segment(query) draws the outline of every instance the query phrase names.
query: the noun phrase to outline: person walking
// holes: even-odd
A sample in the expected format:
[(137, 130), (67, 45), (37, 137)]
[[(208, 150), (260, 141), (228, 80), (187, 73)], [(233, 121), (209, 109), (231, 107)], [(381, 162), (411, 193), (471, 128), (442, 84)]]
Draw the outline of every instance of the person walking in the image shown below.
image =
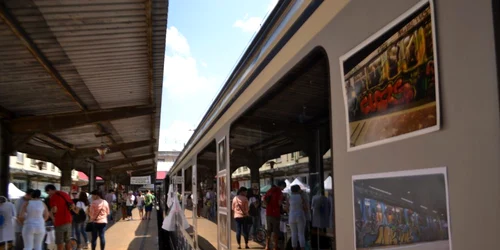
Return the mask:
[(153, 206), (153, 195), (149, 192), (151, 191), (147, 190), (146, 193), (144, 200), (146, 213), (146, 219), (149, 220), (151, 219), (151, 213)]
[(299, 185), (292, 185), (291, 188), (291, 193), (286, 206), (286, 210), (288, 211), (290, 230), (291, 228), (291, 244), (293, 249), (296, 250), (298, 242), (300, 246), (300, 249), (305, 250), (305, 237), (306, 213), (308, 210), (308, 205), (304, 198), (301, 190)]
[(24, 248), (24, 244), (22, 236), (22, 232), (23, 224), (20, 219), (19, 215), (21, 215), (21, 211), (25, 203), (27, 203), (30, 199), (31, 201), (31, 196), (34, 190), (32, 189), (28, 189), (24, 196), (20, 199), (18, 199), (15, 203), (15, 209), (17, 216), (15, 226), (15, 238), (16, 236), (15, 243), (15, 250), (23, 250)]
[(113, 189), (110, 189), (108, 193), (106, 194), (105, 199), (107, 201), (110, 208), (110, 213), (108, 217), (108, 222), (113, 221), (114, 219), (115, 212), (117, 208), (117, 198)]
[[(87, 249), (89, 242), (87, 234), (85, 230), (86, 213), (87, 209), (90, 204), (87, 196), (84, 192), (76, 193), (79, 197), (72, 200), (76, 205), (77, 210), (73, 214), (72, 231), (72, 235), (76, 240), (77, 244), (79, 248)], [(81, 239), (85, 240), (82, 243)]]
[(57, 246), (58, 250), (62, 250), (66, 247), (66, 250), (72, 250), (71, 242), (72, 220), (72, 216), (70, 211), (74, 209), (74, 204), (68, 194), (64, 192), (58, 191), (54, 185), (50, 184), (45, 187), (45, 191), (49, 194), (49, 201), (50, 211), (53, 215), (54, 220), (53, 223), (55, 227), (56, 241)]
[(42, 250), (43, 242), (45, 235), (46, 231), (45, 226), (45, 222), (49, 217), (49, 212), (47, 207), (41, 199), (41, 190), (34, 190), (31, 197), (32, 199), (24, 203), (24, 204), (19, 217), (23, 223), (22, 235), (24, 243), (24, 249)]
[(91, 194), (92, 194), (92, 202), (89, 209), (89, 223), (93, 223), (92, 238), (91, 242), (92, 250), (95, 250), (97, 245), (97, 236), (100, 240), (100, 249), (103, 250), (105, 249), (105, 229), (108, 222), (107, 217), (110, 212), (109, 205), (106, 200), (103, 199), (102, 192), (98, 190), (94, 190)]
[(252, 224), (249, 232), (253, 239), (254, 241), (257, 237), (257, 233), (259, 228), (260, 228), (261, 222), (260, 224), (261, 202), (261, 198), (259, 194), (259, 190), (260, 189), (256, 188), (248, 191), (249, 207), (249, 214), (252, 218)]
[(249, 226), (248, 219), (250, 219), (249, 214), (249, 203), (247, 197), (247, 188), (241, 186), (237, 192), (237, 195), (233, 198), (232, 205), (232, 209), (234, 213), (234, 217), (236, 222), (236, 238), (238, 246), (238, 249), (241, 249), (241, 235), (242, 233), (245, 241), (245, 248), (249, 250), (248, 241), (248, 234)]
[(127, 196), (126, 198), (127, 216), (126, 220), (133, 220), (132, 214), (132, 210), (133, 210), (136, 197), (134, 196), (133, 191), (129, 191)]
[(145, 219), (144, 214), (144, 200), (145, 198), (142, 192), (140, 191), (139, 190), (138, 195), (136, 198), (137, 202), (137, 207), (139, 212), (139, 216), (141, 220), (143, 220)]
[(283, 198), (282, 190), (286, 187), (286, 183), (284, 181), (280, 181), (277, 186), (273, 185), (270, 190), (269, 189), (262, 199), (266, 206), (266, 224), (267, 228), (266, 243), (265, 249), (270, 250), (271, 236), (272, 235), (274, 249), (278, 249), (278, 243), (280, 231), (281, 213), (281, 209)]
[(4, 196), (0, 196), (0, 244), (9, 243), (13, 241), (14, 241), (15, 237), (14, 230), (13, 218), (17, 217), (16, 216), (15, 205), (8, 201), (8, 199)]

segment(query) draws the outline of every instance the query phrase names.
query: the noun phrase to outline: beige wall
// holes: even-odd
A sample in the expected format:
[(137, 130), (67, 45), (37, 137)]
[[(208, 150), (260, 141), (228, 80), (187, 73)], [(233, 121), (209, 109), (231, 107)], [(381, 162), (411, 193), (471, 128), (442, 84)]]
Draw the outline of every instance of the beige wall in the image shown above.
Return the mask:
[[(21, 169), (39, 173), (42, 173), (55, 176), (56, 177), (60, 177), (61, 173), (58, 167), (49, 162), (45, 162), (46, 169), (42, 170), (39, 170), (38, 166), (32, 164), (32, 159), (28, 158), (26, 154), (19, 153), (22, 154), (22, 158), (23, 160), (21, 162), (17, 155), (15, 156), (11, 156), (10, 159), (10, 167), (14, 169)], [(73, 170), (72, 173), (72, 178), (74, 181), (78, 180), (78, 175), (77, 171)], [(38, 160), (35, 161), (38, 162)]]
[[(346, 149), (346, 128), (345, 113), (340, 78), (339, 57), (354, 47), (408, 9), (418, 1), (411, 0), (383, 0), (376, 1), (354, 0), (349, 3), (320, 34), (315, 40), (317, 44), (323, 44), (329, 56), (331, 71), (332, 96), (334, 180), (337, 236), (337, 249), (354, 249), (353, 205), (351, 177), (357, 174), (439, 167), (448, 166), (451, 238), (454, 250), (489, 249), (499, 249), (497, 237), (500, 232), (500, 166), (498, 82), (494, 52), (491, 0), (462, 0), (436, 1), (437, 40), (439, 61), (441, 100), (442, 129), (438, 132), (358, 151), (348, 153)], [(310, 49), (316, 43), (311, 43)]]

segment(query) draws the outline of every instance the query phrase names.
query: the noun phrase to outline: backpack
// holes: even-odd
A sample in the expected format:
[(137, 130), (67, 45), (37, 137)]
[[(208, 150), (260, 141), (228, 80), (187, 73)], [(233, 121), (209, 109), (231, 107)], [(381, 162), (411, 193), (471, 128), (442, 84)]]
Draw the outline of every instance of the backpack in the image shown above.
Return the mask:
[[(76, 223), (80, 223), (85, 222), (86, 218), (86, 214), (83, 208), (80, 208), (78, 213), (75, 213), (71, 208), (70, 212), (73, 218), (73, 219)], [(75, 205), (78, 201), (76, 198), (74, 201)]]

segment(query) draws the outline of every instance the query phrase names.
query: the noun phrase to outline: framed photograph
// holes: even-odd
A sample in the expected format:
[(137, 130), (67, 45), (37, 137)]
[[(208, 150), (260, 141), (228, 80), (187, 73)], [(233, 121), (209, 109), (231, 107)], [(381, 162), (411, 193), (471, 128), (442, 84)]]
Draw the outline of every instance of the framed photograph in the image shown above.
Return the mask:
[(353, 176), (353, 188), (355, 239), (356, 250), (367, 250), (384, 249), (391, 247), (414, 249), (441, 249), (451, 250), (448, 188), (446, 167), (437, 168)]
[(227, 209), (227, 205), (228, 197), (227, 189), (226, 184), (227, 186), (227, 180), (225, 170), (223, 173), (219, 174), (218, 179), (218, 192), (219, 196), (218, 200), (219, 208), (225, 210), (223, 209)]
[(219, 213), (218, 215), (218, 219), (219, 239), (219, 246), (221, 246), (220, 250), (221, 249), (227, 249), (228, 243), (228, 215), (225, 213)]
[(408, 138), (439, 130), (440, 126), (440, 117), (437, 50), (436, 46), (433, 4), (432, 0), (423, 0), (395, 20), (340, 58), (340, 62), (347, 124), (348, 151), (352, 151)]
[(218, 171), (221, 171), (226, 169), (227, 168), (226, 157), (226, 142), (225, 137), (217, 143), (217, 159)]

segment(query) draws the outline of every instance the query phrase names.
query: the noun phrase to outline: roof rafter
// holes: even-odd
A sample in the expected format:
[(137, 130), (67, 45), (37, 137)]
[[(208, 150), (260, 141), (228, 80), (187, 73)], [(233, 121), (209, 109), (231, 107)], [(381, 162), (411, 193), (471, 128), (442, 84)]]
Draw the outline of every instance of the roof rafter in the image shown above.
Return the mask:
[(130, 107), (124, 107), (107, 109), (103, 109), (95, 111), (88, 111), (65, 113), (61, 114), (47, 115), (28, 117), (24, 117), (11, 120), (8, 123), (11, 132), (15, 134), (38, 133), (42, 133), (46, 132), (66, 129), (93, 123), (116, 120), (146, 115), (154, 113), (154, 109), (149, 106), (132, 106)]

